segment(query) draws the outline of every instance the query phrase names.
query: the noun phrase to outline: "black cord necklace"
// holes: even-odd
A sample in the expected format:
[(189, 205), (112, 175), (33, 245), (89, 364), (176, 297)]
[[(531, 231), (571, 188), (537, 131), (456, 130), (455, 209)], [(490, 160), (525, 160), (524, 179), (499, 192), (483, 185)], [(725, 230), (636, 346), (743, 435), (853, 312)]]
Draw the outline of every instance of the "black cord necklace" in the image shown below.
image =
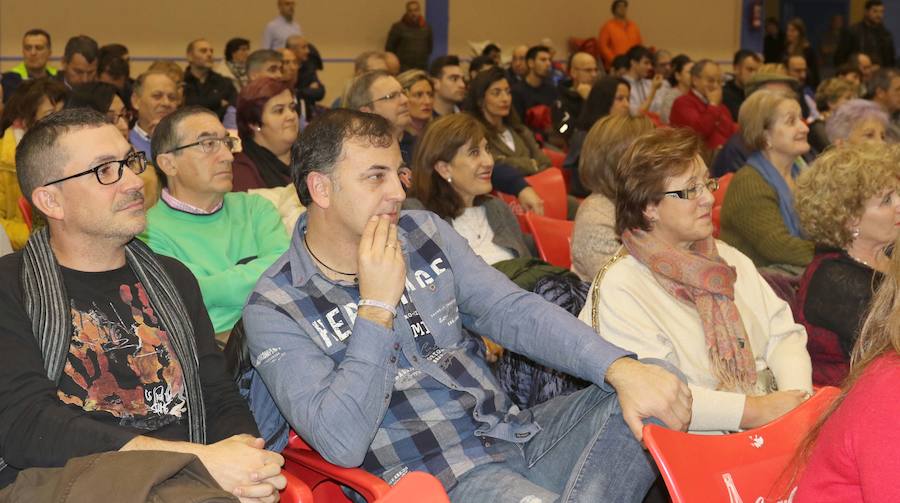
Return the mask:
[(350, 276), (356, 276), (358, 273), (350, 273), (339, 271), (330, 267), (315, 255), (308, 243), (307, 239), (307, 235), (305, 232), (303, 236), (304, 240), (304, 243), (311, 256), (320, 264), (327, 269), (333, 272), (341, 275)]

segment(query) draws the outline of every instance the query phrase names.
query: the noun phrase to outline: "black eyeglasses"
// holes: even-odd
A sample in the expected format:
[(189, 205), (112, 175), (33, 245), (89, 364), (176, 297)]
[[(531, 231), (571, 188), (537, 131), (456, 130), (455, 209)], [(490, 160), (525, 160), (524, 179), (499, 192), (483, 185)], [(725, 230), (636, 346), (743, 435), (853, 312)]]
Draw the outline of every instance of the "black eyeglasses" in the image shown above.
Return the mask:
[(704, 187), (711, 192), (713, 192), (719, 188), (719, 183), (717, 179), (712, 178), (702, 182), (698, 182), (688, 188), (682, 190), (670, 191), (662, 193), (664, 197), (672, 197), (682, 199), (692, 200), (698, 198)]
[(55, 184), (71, 179), (93, 173), (101, 185), (111, 185), (116, 183), (122, 178), (124, 170), (126, 166), (136, 174), (140, 174), (144, 172), (146, 168), (146, 158), (144, 152), (139, 151), (135, 152), (131, 152), (125, 159), (119, 160), (108, 161), (73, 175), (49, 182), (43, 185), (47, 186)]
[(202, 152), (207, 154), (215, 152), (218, 150), (220, 145), (224, 144), (230, 152), (234, 153), (240, 144), (240, 140), (237, 138), (229, 136), (225, 136), (223, 137), (213, 137), (205, 138), (195, 142), (173, 148), (163, 153), (166, 154), (193, 147), (200, 146)]

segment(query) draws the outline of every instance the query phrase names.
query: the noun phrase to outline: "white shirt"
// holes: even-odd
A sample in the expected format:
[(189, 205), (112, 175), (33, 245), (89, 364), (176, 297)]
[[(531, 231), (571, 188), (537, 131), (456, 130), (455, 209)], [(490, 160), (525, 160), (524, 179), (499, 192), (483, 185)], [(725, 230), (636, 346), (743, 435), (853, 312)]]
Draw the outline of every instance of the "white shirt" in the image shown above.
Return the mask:
[[(701, 320), (695, 307), (668, 294), (652, 275), (650, 269), (629, 255), (609, 268), (599, 285), (598, 326), (600, 335), (614, 344), (636, 353), (639, 358), (658, 358), (669, 362), (685, 375), (693, 397), (691, 431), (738, 431), (743, 413), (746, 396), (741, 393), (716, 390), (719, 384), (711, 369)], [(777, 296), (747, 256), (717, 240), (718, 253), (728, 263), (736, 268), (735, 301), (753, 350), (758, 373), (770, 368), (779, 390), (800, 390), (812, 392), (810, 357), (806, 349), (807, 335), (803, 327), (795, 323), (789, 305)], [(579, 318), (592, 326), (592, 307), (596, 282), (592, 287)]]
[(652, 82), (650, 79), (642, 78), (636, 80), (627, 75), (623, 77), (629, 82), (631, 87), (629, 100), (630, 100), (629, 108), (632, 115), (638, 115), (643, 104), (650, 95), (652, 88)]
[(452, 226), (460, 235), (466, 239), (473, 251), (489, 264), (494, 264), (501, 261), (515, 258), (514, 254), (509, 250), (498, 245), (493, 242), (494, 234), (487, 218), (485, 208), (481, 206), (465, 208), (463, 214), (452, 220)]
[(508, 146), (511, 151), (515, 152), (516, 148), (515, 149), (515, 144), (513, 136), (510, 130), (508, 128), (499, 134), (500, 139)]

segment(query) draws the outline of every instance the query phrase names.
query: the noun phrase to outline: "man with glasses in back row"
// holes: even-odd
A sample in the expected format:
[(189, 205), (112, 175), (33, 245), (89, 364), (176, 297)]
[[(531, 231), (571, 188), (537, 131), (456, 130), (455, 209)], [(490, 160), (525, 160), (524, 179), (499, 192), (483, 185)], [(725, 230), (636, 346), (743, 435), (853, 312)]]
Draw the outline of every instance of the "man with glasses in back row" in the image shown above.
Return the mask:
[(282, 456), (262, 449), (255, 421), (225, 371), (223, 357), (216, 347), (196, 280), (180, 262), (154, 253), (134, 237), (146, 227), (142, 182), (138, 175), (146, 168), (146, 161), (99, 112), (72, 108), (52, 115), (31, 127), (17, 147), (16, 157), (18, 180), (29, 202), (46, 217), (48, 226), (34, 233), (23, 251), (0, 258), (0, 278), (7, 287), (0, 290), (0, 447), (0, 487), (14, 481), (19, 470), (34, 467), (58, 467), (79, 456), (118, 450), (152, 450), (195, 454), (223, 488), (245, 501), (276, 501), (285, 481), (280, 472)]
[(232, 192), (232, 152), (237, 148), (238, 138), (230, 137), (214, 112), (197, 106), (179, 109), (162, 120), (153, 135), (154, 164), (163, 186), (159, 203), (147, 212), (147, 227), (140, 237), (157, 253), (175, 258), (186, 265), (197, 279), (218, 341), (223, 347), (240, 316), (242, 307), (259, 277), (288, 247), (289, 240), (275, 206), (262, 196), (240, 192)]

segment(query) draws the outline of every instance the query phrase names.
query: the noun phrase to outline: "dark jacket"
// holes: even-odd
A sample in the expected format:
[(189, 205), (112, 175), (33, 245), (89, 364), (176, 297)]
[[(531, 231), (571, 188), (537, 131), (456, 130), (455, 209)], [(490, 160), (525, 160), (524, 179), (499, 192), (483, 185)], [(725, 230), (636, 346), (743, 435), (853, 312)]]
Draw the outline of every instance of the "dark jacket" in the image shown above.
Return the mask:
[(193, 105), (202, 106), (216, 113), (220, 120), (224, 117), (228, 105), (235, 105), (237, 93), (230, 79), (210, 70), (205, 81), (201, 82), (193, 75), (189, 66), (184, 75), (184, 97), (185, 105)]
[(733, 120), (737, 120), (740, 107), (745, 99), (745, 93), (743, 88), (739, 87), (733, 79), (725, 83), (723, 87), (723, 91), (722, 102), (728, 109)]
[(892, 35), (883, 24), (874, 25), (863, 20), (844, 31), (835, 54), (835, 64), (839, 66), (849, 59), (850, 53), (861, 52), (870, 56), (872, 63), (885, 67), (894, 66), (895, 56), (895, 50)]
[(401, 66), (401, 72), (410, 69), (427, 69), (428, 60), (433, 48), (433, 37), (431, 27), (425, 23), (417, 26), (411, 25), (402, 20), (393, 24), (389, 32), (385, 46), (385, 50), (396, 54)]

